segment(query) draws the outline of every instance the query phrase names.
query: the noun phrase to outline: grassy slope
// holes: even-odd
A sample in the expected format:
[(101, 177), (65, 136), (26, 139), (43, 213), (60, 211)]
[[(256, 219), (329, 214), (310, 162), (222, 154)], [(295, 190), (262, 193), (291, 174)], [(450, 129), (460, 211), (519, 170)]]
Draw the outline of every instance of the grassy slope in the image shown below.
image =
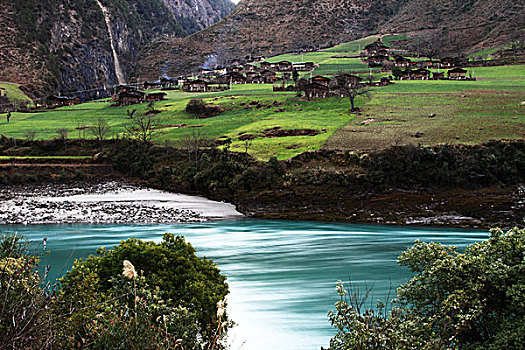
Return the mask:
[[(388, 87), (375, 89), (371, 98), (363, 107), (363, 113), (355, 118), (346, 126), (340, 129), (324, 146), (329, 149), (351, 149), (368, 150), (382, 148), (394, 144), (420, 143), (424, 145), (464, 143), (474, 144), (494, 139), (516, 139), (523, 138), (525, 134), (525, 106), (520, 103), (525, 100), (523, 93), (525, 86), (525, 66), (496, 67), (476, 68), (474, 73), (479, 80), (474, 82), (446, 81), (401, 81)], [(360, 124), (367, 119), (374, 119), (374, 122), (366, 126)], [(412, 137), (418, 132), (424, 135), (420, 138)], [(436, 114), (435, 118), (428, 118), (432, 114)]]
[(33, 101), (26, 94), (20, 90), (20, 88), (19, 84), (12, 83), (6, 82), (0, 82), (0, 90), (3, 96), (6, 95), (12, 103), (26, 102), (32, 104)]
[[(443, 143), (474, 143), (503, 138), (524, 138), (525, 106), (520, 103), (525, 100), (525, 66), (507, 66), (503, 67), (476, 68), (474, 73), (480, 80), (473, 82), (439, 81), (402, 81), (390, 86), (375, 89), (370, 99), (361, 98), (356, 102), (363, 108), (363, 114), (356, 116), (348, 114), (349, 102), (343, 99), (337, 98), (307, 102), (296, 98), (294, 93), (273, 93), (271, 85), (234, 85), (232, 91), (217, 93), (193, 94), (170, 91), (166, 102), (156, 103), (156, 108), (163, 111), (159, 116), (164, 127), (157, 137), (158, 141), (178, 142), (192, 131), (192, 127), (174, 127), (181, 124), (199, 127), (203, 134), (212, 139), (227, 136), (233, 139), (232, 150), (244, 151), (244, 143), (238, 139), (240, 133), (249, 133), (258, 135), (249, 148), (250, 153), (261, 159), (276, 155), (280, 159), (286, 159), (302, 152), (321, 148), (369, 150), (382, 148), (394, 143), (420, 143), (429, 145)], [(56, 129), (69, 128), (71, 138), (90, 137), (89, 133), (75, 128), (94, 125), (98, 117), (104, 117), (111, 126), (111, 135), (122, 135), (128, 122), (127, 109), (136, 108), (140, 113), (146, 110), (146, 105), (138, 105), (131, 107), (110, 107), (108, 102), (101, 101), (39, 113), (27, 114), (14, 113), (9, 125), (4, 117), (0, 117), (0, 133), (10, 137), (23, 138), (26, 130), (38, 130), (37, 139), (48, 139), (56, 137)], [(367, 67), (356, 58), (333, 58), (334, 56), (358, 53), (358, 48), (374, 41), (374, 36), (357, 41), (340, 45), (322, 52), (305, 54), (304, 60), (312, 60), (321, 66), (312, 74), (334, 74), (341, 70), (350, 71), (367, 71)], [(194, 97), (205, 98), (209, 102), (220, 104), (226, 111), (217, 117), (206, 119), (196, 119), (182, 111), (189, 99)], [(322, 132), (315, 136), (268, 138), (261, 137), (263, 129), (279, 126), (286, 129), (311, 128)], [(241, 105), (251, 101), (259, 101), (265, 104), (272, 104), (275, 100), (283, 105), (276, 107), (247, 110)], [(303, 58), (299, 55), (282, 55), (268, 60), (275, 61), (286, 59), (297, 62)], [(360, 122), (369, 118), (376, 119), (370, 126), (363, 126)], [(424, 133), (422, 138), (411, 137), (417, 132)], [(427, 118), (435, 112), (436, 118)], [(286, 112), (274, 112), (284, 108)]]

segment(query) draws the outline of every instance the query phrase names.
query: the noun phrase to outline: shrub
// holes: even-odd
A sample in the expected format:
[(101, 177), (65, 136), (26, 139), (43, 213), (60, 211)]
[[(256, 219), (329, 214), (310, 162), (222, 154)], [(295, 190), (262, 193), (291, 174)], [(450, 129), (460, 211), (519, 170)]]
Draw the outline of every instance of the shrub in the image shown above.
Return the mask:
[(202, 99), (191, 99), (186, 106), (185, 111), (188, 113), (193, 115), (198, 118), (207, 118), (216, 116), (220, 114), (223, 110), (219, 106), (205, 103)]
[(330, 349), (363, 349), (367, 348), (396, 349), (449, 349), (454, 348), (478, 350), (485, 349), (521, 349), (523, 342), (523, 326), (525, 319), (525, 231), (516, 228), (504, 233), (498, 229), (490, 230), (490, 239), (470, 245), (462, 254), (454, 247), (448, 247), (435, 243), (417, 243), (399, 256), (399, 263), (415, 274), (413, 278), (398, 288), (399, 306), (388, 315), (372, 310), (362, 311), (346, 296), (348, 292), (341, 287), (337, 288), (342, 300), (336, 304), (336, 311), (328, 314), (332, 325), (338, 329), (338, 334), (331, 340)]
[[(146, 242), (135, 239), (124, 240), (112, 250), (99, 249), (96, 255), (81, 261), (76, 261), (74, 267), (62, 280), (64, 306), (75, 305), (81, 310), (88, 305), (99, 305), (101, 300), (113, 300), (125, 290), (130, 290), (130, 285), (118, 279), (122, 272), (122, 261), (129, 260), (141, 270), (141, 278), (134, 287), (139, 296), (140, 305), (135, 305), (131, 299), (124, 303), (124, 299), (112, 307), (107, 317), (123, 319), (123, 313), (133, 305), (145, 320), (145, 324), (160, 326), (157, 322), (157, 317), (168, 318), (173, 324), (169, 327), (167, 335), (174, 331), (181, 332), (173, 335), (178, 339), (184, 339), (184, 348), (193, 348), (199, 338), (204, 342), (212, 338), (217, 328), (223, 322), (218, 322), (216, 314), (218, 302), (223, 300), (229, 290), (224, 277), (212, 261), (205, 258), (201, 259), (195, 255), (195, 249), (180, 236), (176, 237), (170, 234), (165, 234), (162, 243)], [(92, 319), (101, 312), (106, 315), (107, 311), (102, 306), (79, 314), (73, 313), (67, 323), (80, 330), (76, 332), (80, 338), (92, 333), (85, 325), (86, 319)], [(139, 336), (142, 331), (134, 325), (134, 331)], [(162, 309), (159, 305), (165, 305), (168, 309)], [(122, 331), (115, 328), (114, 333)], [(124, 318), (124, 322), (132, 321)], [(152, 333), (151, 340), (156, 336)]]

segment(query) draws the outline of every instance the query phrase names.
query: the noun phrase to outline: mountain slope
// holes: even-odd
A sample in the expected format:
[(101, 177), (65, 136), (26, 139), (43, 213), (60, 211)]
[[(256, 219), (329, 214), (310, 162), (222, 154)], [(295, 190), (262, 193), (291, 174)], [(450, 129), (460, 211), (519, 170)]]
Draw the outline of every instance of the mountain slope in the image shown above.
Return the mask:
[(449, 50), (460, 48), (461, 50), (488, 45), (500, 44), (509, 40), (524, 28), (523, 4), (510, 0), (370, 0), (242, 0), (231, 15), (209, 28), (184, 39), (160, 39), (150, 45), (141, 61), (139, 70), (141, 77), (148, 78), (158, 76), (160, 71), (168, 71), (171, 76), (194, 70), (203, 64), (209, 54), (217, 55), (219, 64), (249, 55), (273, 55), (298, 49), (309, 49), (323, 47), (375, 33), (410, 32), (416, 35), (430, 31), (440, 31), (444, 36)]
[(331, 45), (339, 42), (353, 40), (375, 30), (385, 19), (394, 14), (398, 7), (396, 0), (280, 0), (276, 1), (264, 0), (243, 0), (237, 6), (231, 15), (209, 28), (184, 39), (162, 39), (152, 44), (141, 63), (139, 71), (143, 77), (155, 77), (159, 71), (167, 68), (171, 74), (192, 70), (202, 64), (206, 56), (212, 54), (218, 55), (219, 61), (226, 63), (235, 58), (250, 54), (259, 55), (270, 55), (298, 48), (308, 48)]
[[(54, 92), (74, 92), (78, 95), (86, 97), (95, 97), (107, 94), (107, 88), (119, 82), (133, 80), (135, 65), (144, 46), (158, 37), (183, 37), (186, 33), (177, 19), (162, 0), (21, 0), (14, 2), (10, 0), (0, 0), (0, 18), (3, 25), (0, 30), (0, 81), (8, 81), (22, 84), (25, 91), (39, 98)], [(118, 65), (122, 68), (121, 80), (117, 78)]]
[(185, 31), (190, 34), (206, 28), (217, 22), (231, 13), (236, 5), (229, 0), (163, 0), (166, 5), (173, 13)]

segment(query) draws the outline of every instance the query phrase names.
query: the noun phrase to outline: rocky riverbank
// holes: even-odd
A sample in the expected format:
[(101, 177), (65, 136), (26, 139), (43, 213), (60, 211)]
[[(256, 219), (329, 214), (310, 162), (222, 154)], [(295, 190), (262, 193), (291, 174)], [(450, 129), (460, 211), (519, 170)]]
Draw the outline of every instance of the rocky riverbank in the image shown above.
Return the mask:
[(82, 182), (67, 184), (53, 184), (8, 186), (0, 189), (0, 224), (67, 224), (84, 223), (88, 224), (99, 223), (109, 224), (130, 223), (183, 223), (243, 217), (231, 204), (211, 201), (201, 197), (181, 195), (146, 188), (130, 183), (111, 181), (98, 183)]

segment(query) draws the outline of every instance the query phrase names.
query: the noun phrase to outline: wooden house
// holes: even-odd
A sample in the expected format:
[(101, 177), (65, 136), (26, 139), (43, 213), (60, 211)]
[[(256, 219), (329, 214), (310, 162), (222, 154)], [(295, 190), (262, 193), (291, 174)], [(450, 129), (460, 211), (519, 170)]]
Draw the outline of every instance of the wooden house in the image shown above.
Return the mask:
[(165, 98), (167, 94), (163, 92), (154, 92), (156, 93), (151, 93), (147, 94), (145, 99), (147, 103), (148, 102), (154, 102), (161, 101), (165, 100)]
[(46, 101), (48, 107), (56, 107), (69, 106), (81, 103), (81, 100), (78, 98), (63, 96), (52, 95), (47, 98)]
[(310, 71), (314, 69), (315, 67), (315, 66), (314, 62), (299, 62), (297, 63), (293, 63), (292, 65), (293, 69), (297, 70), (298, 71)]
[(231, 72), (225, 75), (229, 79), (229, 83), (232, 84), (246, 84), (247, 80), (245, 76), (242, 73), (238, 72)]
[(432, 77), (433, 80), (440, 80), (444, 79), (444, 72), (433, 72)]
[(162, 84), (160, 80), (152, 82), (146, 81), (145, 81), (143, 85), (143, 88), (147, 90), (148, 89), (161, 88), (162, 86)]
[(410, 78), (412, 80), (428, 80), (430, 76), (431, 71), (423, 68), (419, 68), (421, 69), (413, 70), (411, 71)]
[(260, 84), (264, 83), (264, 77), (259, 74), (260, 73), (254, 72), (250, 72), (246, 73), (246, 83), (253, 84)]
[(372, 56), (382, 54), (380, 55), (385, 55), (388, 51), (388, 47), (383, 44), (381, 40), (378, 40), (374, 42), (365, 46), (363, 52), (365, 56)]
[(116, 94), (118, 94), (122, 92), (133, 92), (138, 90), (136, 86), (128, 85), (117, 85), (116, 87), (115, 85), (114, 92)]
[(331, 79), (323, 76), (317, 75), (311, 79), (311, 83), (318, 83), (327, 86), (329, 86)]
[(456, 66), (455, 65), (455, 59), (451, 57), (446, 57), (442, 59), (441, 59), (440, 63), (441, 67), (448, 67), (448, 68)]
[(292, 71), (293, 70), (293, 66), (292, 62), (288, 61), (282, 61), (277, 63), (277, 69), (282, 72), (288, 71)]
[(277, 81), (277, 76), (275, 72), (268, 70), (264, 70), (260, 73), (264, 80), (264, 83), (267, 84), (272, 84)]
[(183, 86), (183, 91), (188, 92), (204, 92), (208, 91), (208, 82), (204, 80), (200, 79), (196, 79), (198, 80), (190, 80), (185, 82)]
[(467, 70), (457, 67), (459, 68), (450, 69), (447, 73), (449, 79), (456, 80), (462, 80), (466, 79)]
[(346, 82), (346, 84), (351, 85), (358, 85), (362, 79), (358, 76), (346, 73), (342, 74), (338, 75), (340, 76), (343, 76)]
[(305, 94), (308, 100), (309, 100), (313, 98), (325, 98), (329, 96), (329, 87), (325, 85), (319, 83), (313, 82), (314, 83), (307, 84), (304, 88)]
[(254, 72), (258, 69), (257, 68), (255, 65), (249, 64), (245, 64), (243, 67), (245, 72)]
[(274, 64), (265, 61), (260, 63), (260, 66), (262, 70), (270, 70), (274, 68), (275, 67)]
[(123, 91), (119, 93), (115, 96), (114, 95), (113, 100), (117, 106), (127, 106), (135, 104), (139, 104), (144, 102), (144, 99), (145, 93), (141, 91), (135, 90), (133, 91)]
[(394, 59), (394, 66), (398, 68), (406, 68), (410, 67), (411, 63), (411, 60), (402, 56), (395, 56)]
[(382, 62), (387, 62), (389, 61), (389, 57), (385, 55), (377, 55), (373, 56), (369, 56), (367, 59), (367, 62), (370, 68), (371, 67), (375, 67), (380, 66), (384, 63)]

